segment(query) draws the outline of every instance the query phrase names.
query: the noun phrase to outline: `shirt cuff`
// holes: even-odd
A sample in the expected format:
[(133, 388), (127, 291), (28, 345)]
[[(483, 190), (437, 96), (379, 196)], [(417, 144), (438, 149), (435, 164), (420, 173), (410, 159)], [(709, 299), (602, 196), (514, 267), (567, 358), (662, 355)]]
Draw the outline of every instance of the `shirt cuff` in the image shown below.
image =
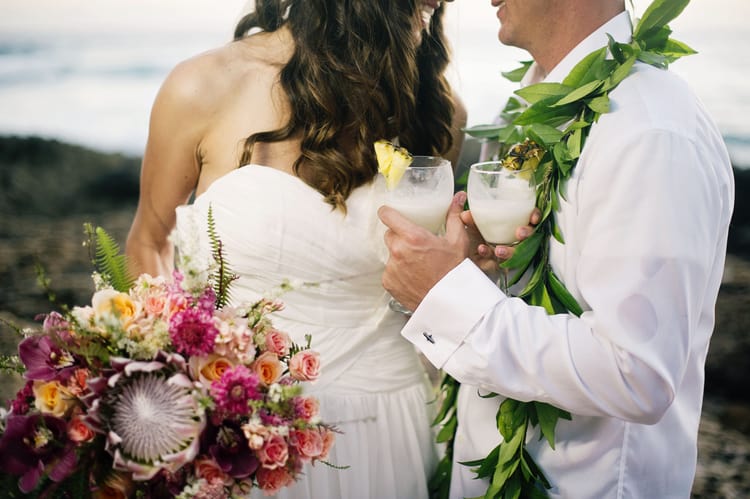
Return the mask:
[(436, 368), (441, 369), (456, 351), (473, 328), (489, 310), (507, 298), (500, 289), (476, 266), (469, 259), (465, 259), (438, 282), (427, 294), (402, 330), (401, 335), (415, 345)]

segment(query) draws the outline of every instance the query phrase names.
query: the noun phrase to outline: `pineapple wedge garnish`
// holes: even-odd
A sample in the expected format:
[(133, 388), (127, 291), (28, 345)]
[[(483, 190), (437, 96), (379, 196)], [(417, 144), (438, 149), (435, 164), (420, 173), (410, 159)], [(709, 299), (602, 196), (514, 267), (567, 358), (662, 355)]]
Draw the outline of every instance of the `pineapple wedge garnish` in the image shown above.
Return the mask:
[(388, 190), (392, 190), (397, 186), (403, 175), (406, 169), (411, 163), (413, 158), (406, 148), (396, 146), (390, 142), (385, 140), (379, 140), (374, 143), (374, 147), (378, 164), (378, 171), (386, 178), (386, 186)]

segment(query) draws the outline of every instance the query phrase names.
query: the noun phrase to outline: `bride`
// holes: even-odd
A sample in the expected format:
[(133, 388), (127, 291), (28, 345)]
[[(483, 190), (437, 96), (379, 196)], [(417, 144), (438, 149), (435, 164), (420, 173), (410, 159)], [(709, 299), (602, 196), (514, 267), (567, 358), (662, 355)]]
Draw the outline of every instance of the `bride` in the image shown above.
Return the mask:
[(176, 211), (191, 210), (205, 218), (210, 205), (231, 269), (241, 277), (232, 286), (235, 301), (251, 300), (287, 281), (310, 283), (284, 294), (285, 309), (273, 320), (297, 342), (312, 333), (314, 348), (320, 352), (323, 371), (312, 392), (320, 401), (322, 418), (341, 431), (327, 460), (348, 469), (339, 470), (320, 464), (304, 469), (302, 480), (280, 493), (279, 497), (310, 498), (427, 498), (426, 482), (437, 460), (430, 424), (433, 394), (421, 363), (411, 345), (399, 337), (404, 318), (388, 309), (389, 298), (380, 281), (387, 253), (376, 211), (381, 204), (383, 185), (375, 180), (377, 169), (372, 143), (381, 138), (395, 138), (415, 154), (443, 155), (456, 164), (466, 115), (460, 102), (453, 96), (444, 75), (448, 59), (441, 21), (444, 7), (436, 0), (257, 0), (255, 10), (239, 21), (233, 42), (178, 64), (166, 79), (154, 103), (142, 168), (140, 200), (126, 245), (133, 273), (170, 274), (174, 256), (169, 236), (176, 224)]

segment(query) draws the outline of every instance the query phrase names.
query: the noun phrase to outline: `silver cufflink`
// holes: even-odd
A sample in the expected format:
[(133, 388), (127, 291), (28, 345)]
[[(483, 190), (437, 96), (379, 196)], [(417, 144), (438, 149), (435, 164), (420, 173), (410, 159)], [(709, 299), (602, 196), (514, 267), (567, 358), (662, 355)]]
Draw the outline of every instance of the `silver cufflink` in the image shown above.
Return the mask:
[(435, 340), (434, 340), (432, 335), (426, 332), (423, 332), (423, 335), (430, 343), (435, 344)]

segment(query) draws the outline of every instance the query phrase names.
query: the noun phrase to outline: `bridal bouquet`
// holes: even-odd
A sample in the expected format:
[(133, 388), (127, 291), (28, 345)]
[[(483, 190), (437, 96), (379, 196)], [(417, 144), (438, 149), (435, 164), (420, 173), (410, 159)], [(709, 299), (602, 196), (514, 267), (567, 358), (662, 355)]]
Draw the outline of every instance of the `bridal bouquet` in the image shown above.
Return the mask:
[(13, 496), (24, 494), (41, 497), (231, 497), (245, 495), (255, 486), (270, 495), (297, 480), (304, 462), (324, 462), (334, 439), (334, 429), (320, 421), (318, 400), (302, 394), (302, 384), (317, 379), (320, 366), (318, 353), (310, 349), (310, 336), (305, 346), (293, 343), (287, 334), (273, 327), (270, 315), (284, 306), (274, 298), (264, 298), (244, 306), (227, 306), (226, 292), (232, 279), (217, 247), (214, 271), (190, 268), (191, 258), (183, 256), (171, 280), (145, 275), (128, 281), (120, 251), (104, 231), (97, 228), (91, 240), (97, 244), (97, 256), (107, 271), (94, 274), (97, 289), (89, 305), (46, 314), (38, 331), (23, 330), (16, 360), (27, 381), (5, 412), (0, 429), (0, 484)]

